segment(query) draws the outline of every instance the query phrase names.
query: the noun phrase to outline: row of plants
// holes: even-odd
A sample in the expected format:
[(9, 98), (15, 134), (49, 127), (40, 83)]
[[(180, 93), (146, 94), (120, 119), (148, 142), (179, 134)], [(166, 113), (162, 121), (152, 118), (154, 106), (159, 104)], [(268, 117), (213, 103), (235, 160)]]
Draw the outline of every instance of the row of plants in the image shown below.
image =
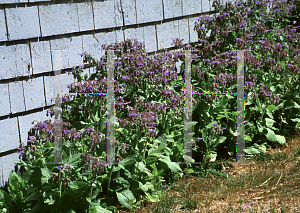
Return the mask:
[[(209, 169), (209, 160), (216, 158), (227, 158), (235, 154), (236, 142), (236, 96), (210, 93), (236, 92), (237, 50), (245, 50), (245, 103), (245, 131), (246, 153), (251, 155), (265, 152), (268, 148), (285, 143), (285, 137), (289, 132), (300, 127), (299, 64), (300, 59), (299, 34), (296, 27), (292, 25), (284, 26), (292, 16), (291, 11), (300, 9), (299, 0), (290, 2), (284, 1), (248, 1), (244, 3), (238, 1), (224, 5), (214, 2), (218, 15), (201, 17), (195, 21), (195, 29), (198, 34), (199, 42), (191, 45), (182, 43), (181, 39), (174, 39), (173, 45), (181, 50), (149, 56), (145, 53), (144, 45), (135, 39), (102, 46), (106, 54), (97, 62), (89, 53), (82, 53), (84, 65), (79, 69), (74, 69), (72, 73), (78, 82), (67, 86), (70, 93), (103, 93), (99, 95), (65, 96), (62, 99), (63, 117), (62, 143), (63, 145), (62, 160), (68, 164), (45, 164), (54, 160), (54, 120), (39, 122), (34, 127), (39, 133), (35, 136), (30, 136), (27, 145), (20, 145), (21, 165), (24, 171), (19, 173), (11, 172), (7, 187), (0, 191), (0, 210), (10, 212), (114, 212), (114, 204), (118, 203), (130, 210), (144, 201), (158, 202), (161, 194), (160, 186), (171, 183), (184, 175), (210, 171), (222, 175), (226, 175)], [(187, 159), (184, 155), (184, 86), (185, 56), (183, 52), (191, 48), (192, 58), (192, 73), (193, 103), (192, 110), (193, 142), (192, 147), (193, 159), (188, 159), (202, 164), (177, 164)], [(107, 120), (106, 115), (107, 49), (113, 49), (115, 56), (114, 68), (115, 72), (115, 136), (116, 140), (110, 142), (114, 147), (115, 159), (110, 159), (107, 155)], [(96, 66), (96, 72), (89, 76), (81, 77), (82, 69), (87, 63), (91, 67)], [(175, 64), (180, 61), (183, 62), (178, 76)], [(272, 6), (268, 14), (266, 10), (267, 6)], [(48, 111), (52, 118), (54, 109)], [(210, 37), (205, 35), (211, 30)]]

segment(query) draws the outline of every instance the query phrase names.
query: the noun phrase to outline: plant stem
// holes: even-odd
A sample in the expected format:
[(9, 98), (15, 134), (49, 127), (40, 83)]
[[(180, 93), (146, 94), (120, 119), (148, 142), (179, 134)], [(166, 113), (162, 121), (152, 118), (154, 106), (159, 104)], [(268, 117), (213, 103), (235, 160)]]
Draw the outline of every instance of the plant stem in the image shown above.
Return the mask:
[(59, 180), (59, 198), (61, 198), (62, 184), (62, 182), (60, 178)]
[(90, 199), (92, 199), (92, 180), (90, 180)]
[(112, 163), (109, 175), (108, 185), (107, 192), (107, 196), (109, 193), (109, 191), (111, 179), (113, 167), (113, 165)]

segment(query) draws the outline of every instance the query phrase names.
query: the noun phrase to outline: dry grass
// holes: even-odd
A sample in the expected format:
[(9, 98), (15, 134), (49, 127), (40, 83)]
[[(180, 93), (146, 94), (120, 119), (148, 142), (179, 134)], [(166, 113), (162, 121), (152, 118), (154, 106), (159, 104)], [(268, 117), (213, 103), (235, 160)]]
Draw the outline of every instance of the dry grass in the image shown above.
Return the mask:
[[(138, 213), (159, 212), (163, 213), (172, 212), (270, 212), (300, 212), (300, 138), (300, 134), (288, 137), (286, 146), (276, 148), (266, 152), (265, 154), (247, 159), (248, 164), (240, 165), (228, 162), (236, 159), (232, 159), (223, 162), (219, 162), (222, 166), (224, 172), (231, 174), (233, 178), (228, 177), (223, 177), (210, 174), (201, 176), (187, 176), (170, 186), (167, 186), (159, 203), (150, 203), (146, 201), (134, 212)], [(116, 205), (118, 213), (127, 212), (131, 211)], [(294, 207), (298, 207), (298, 210), (293, 210)]]

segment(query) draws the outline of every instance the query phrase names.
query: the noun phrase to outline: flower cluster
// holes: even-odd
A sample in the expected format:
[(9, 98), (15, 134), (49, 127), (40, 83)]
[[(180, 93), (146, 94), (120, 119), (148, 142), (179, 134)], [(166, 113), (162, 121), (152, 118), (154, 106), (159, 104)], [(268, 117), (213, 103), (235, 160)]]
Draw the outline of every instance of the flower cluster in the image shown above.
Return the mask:
[[(139, 113), (137, 109), (132, 109), (128, 108), (127, 118), (119, 119), (121, 126), (125, 127), (129, 124), (131, 126), (137, 125), (141, 128), (148, 129), (148, 135), (153, 136), (157, 134), (152, 128), (156, 119), (161, 116), (157, 115), (165, 110), (168, 111), (174, 108), (177, 114), (178, 106), (182, 105), (181, 99), (184, 95), (177, 95), (175, 92), (165, 88), (169, 83), (177, 78), (177, 73), (175, 69), (175, 64), (179, 58), (183, 59), (184, 57), (183, 51), (176, 52), (173, 56), (170, 52), (167, 52), (153, 56), (154, 57), (144, 55), (144, 50), (141, 49), (143, 45), (128, 39), (124, 42), (120, 42), (110, 45), (103, 45), (101, 49), (109, 49), (118, 50), (114, 52), (117, 56), (117, 63), (115, 63), (116, 77), (124, 87), (118, 87), (119, 83), (116, 81), (115, 95), (116, 101), (116, 115), (119, 116), (121, 112), (125, 110), (125, 105), (127, 105), (133, 101), (125, 102), (123, 97), (120, 93), (124, 92), (124, 90), (131, 94), (132, 88), (137, 87), (141, 88), (144, 93), (147, 94), (146, 89), (149, 84), (154, 86), (153, 88), (162, 95), (162, 98), (166, 101), (166, 105), (154, 104), (152, 107), (145, 109), (146, 106), (138, 103), (138, 107), (143, 107)], [(97, 64), (96, 72), (94, 76), (96, 80), (91, 79), (87, 81), (68, 85), (70, 92), (96, 92), (94, 91), (105, 93), (104, 89), (106, 86), (106, 78), (104, 77), (106, 73), (107, 56), (105, 54)], [(102, 98), (100, 102), (104, 110), (105, 109), (103, 97), (97, 96), (90, 99)], [(199, 55), (193, 54), (194, 60), (200, 57)], [(186, 45), (186, 48), (190, 48), (190, 45)], [(91, 100), (92, 104), (96, 102)], [(198, 53), (202, 51), (194, 51)], [(175, 42), (179, 40), (178, 39), (173, 41)]]
[(256, 82), (257, 74), (249, 74), (251, 75), (247, 75), (247, 80), (249, 80), (245, 82), (245, 92), (248, 96), (251, 92), (251, 97), (254, 98), (255, 98), (259, 95), (257, 95), (255, 90), (254, 89)]
[(98, 173), (105, 170), (106, 164), (107, 163), (103, 160), (99, 160), (99, 159), (94, 157), (90, 154), (88, 154), (85, 152), (81, 154), (81, 157), (84, 158), (85, 167), (86, 168), (82, 170), (82, 172), (86, 172), (87, 170), (85, 169), (91, 169), (97, 173)]
[(220, 88), (219, 84), (224, 84), (225, 86), (230, 83), (236, 84), (236, 79), (237, 79), (236, 75), (229, 74), (225, 73), (226, 74), (221, 73), (220, 75), (219, 73), (219, 77), (213, 77), (213, 81), (215, 81), (211, 84), (211, 88), (212, 87), (214, 92), (221, 92), (217, 90)]
[[(236, 5), (230, 3), (226, 3), (226, 7), (214, 1), (214, 6), (221, 10), (220, 14), (213, 17), (202, 16), (194, 22), (197, 33), (199, 38), (197, 47), (201, 49), (205, 55), (212, 51), (214, 55), (203, 60), (204, 64), (212, 69), (220, 70), (226, 64), (224, 68), (236, 70), (237, 60), (236, 51), (226, 52), (229, 44), (236, 46), (240, 49), (252, 50), (260, 54), (256, 56), (249, 51), (245, 51), (245, 62), (250, 69), (263, 69), (267, 72), (282, 76), (300, 74), (299, 57), (299, 52), (296, 48), (295, 41), (299, 42), (300, 33), (296, 33), (296, 29), (300, 26), (285, 25), (284, 29), (279, 29), (273, 26), (273, 22), (279, 22), (280, 16), (285, 17), (288, 13), (294, 9), (295, 5), (291, 5), (277, 1), (273, 3), (270, 14), (261, 15), (261, 21), (250, 22), (258, 15), (254, 13), (262, 13), (261, 11), (266, 9), (256, 4), (256, 11), (247, 10), (247, 3), (236, 2)], [(260, 94), (269, 99), (273, 103), (278, 103), (278, 97), (272, 93), (260, 92)], [(246, 82), (246, 89), (252, 92), (251, 96), (256, 97), (258, 96), (254, 90), (255, 82)], [(282, 65), (282, 61), (286, 61), (286, 57), (295, 59), (293, 61), (290, 59), (285, 67)], [(220, 85), (214, 82), (212, 86), (215, 92), (219, 89)], [(210, 30), (212, 30), (210, 38), (206, 38), (206, 33)], [(218, 50), (226, 50), (220, 56)], [(232, 39), (232, 32), (235, 32), (235, 40)], [(287, 42), (283, 42), (283, 37), (287, 38)], [(208, 101), (211, 101), (211, 97), (207, 95)], [(198, 71), (198, 75), (201, 76), (202, 72)], [(233, 10), (238, 12), (232, 13)], [(262, 55), (265, 57), (258, 57)]]
[(216, 125), (216, 123), (212, 123), (212, 124), (214, 127), (212, 131), (215, 132), (217, 132), (223, 134), (223, 130), (227, 129), (225, 128), (227, 127), (221, 128), (220, 129), (219, 123), (220, 125), (220, 121), (218, 120)]
[(264, 95), (265, 99), (271, 100), (270, 101), (270, 103), (273, 104), (277, 103), (277, 104), (279, 103), (279, 99), (280, 99), (277, 95), (272, 93), (270, 90), (270, 86), (266, 86), (260, 83), (261, 86), (263, 86), (263, 89), (258, 91), (260, 92), (260, 93)]
[(66, 164), (65, 166), (58, 166), (59, 171), (58, 173), (52, 172), (51, 179), (55, 181), (56, 182), (57, 182), (61, 179), (62, 180), (62, 184), (65, 186), (69, 186), (69, 185), (71, 181), (70, 179), (65, 177), (65, 173), (64, 169), (66, 169), (70, 175), (71, 173), (72, 167), (70, 165)]

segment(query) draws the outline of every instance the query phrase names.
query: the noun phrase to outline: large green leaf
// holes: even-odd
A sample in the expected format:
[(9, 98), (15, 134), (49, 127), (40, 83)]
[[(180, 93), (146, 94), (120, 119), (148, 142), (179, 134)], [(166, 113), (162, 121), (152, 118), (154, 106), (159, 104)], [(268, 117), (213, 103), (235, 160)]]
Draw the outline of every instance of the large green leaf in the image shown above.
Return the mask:
[(132, 157), (128, 157), (124, 159), (126, 160), (122, 162), (122, 165), (126, 167), (127, 166), (129, 166), (135, 163), (136, 161), (134, 157), (135, 156), (130, 156)]
[(254, 147), (248, 147), (250, 148), (245, 148), (244, 150), (246, 154), (251, 155), (262, 153), (259, 151), (260, 150)]
[(43, 199), (44, 203), (47, 203), (49, 205), (55, 204), (53, 203), (58, 199), (59, 195), (59, 191), (57, 190), (49, 189), (43, 192)]
[(151, 165), (156, 162), (157, 162), (157, 158), (148, 156), (147, 157), (145, 160), (145, 162), (147, 166)]
[(135, 167), (136, 165), (136, 168), (142, 172), (146, 173), (149, 177), (150, 176), (152, 175), (150, 172), (150, 171), (143, 162), (136, 162)]
[[(141, 188), (146, 195), (146, 198), (151, 202), (159, 202), (159, 196), (155, 195), (152, 195), (148, 192), (150, 188), (151, 191), (155, 191), (153, 184), (149, 182), (147, 182), (143, 185), (140, 181), (139, 183), (139, 188)], [(158, 191), (155, 192), (158, 193)]]
[(82, 196), (82, 194), (86, 191), (89, 186), (89, 184), (84, 182), (76, 181), (72, 182), (71, 182), (69, 186), (69, 189), (67, 189), (63, 192), (66, 194), (72, 197), (78, 198), (78, 197)]
[(221, 136), (216, 143), (212, 144), (212, 147), (216, 147), (214, 148), (218, 147), (219, 144), (223, 143), (226, 139), (228, 137), (224, 136)]
[(276, 141), (282, 145), (283, 145), (287, 142), (286, 141), (285, 137), (280, 135), (276, 135)]
[(25, 187), (23, 179), (19, 176), (13, 171), (10, 172), (9, 181), (9, 186), (11, 190), (12, 193), (15, 193), (21, 191), (25, 189)]
[(26, 197), (24, 201), (25, 203), (28, 202), (36, 200), (38, 200), (39, 196), (39, 193), (36, 191), (32, 192), (29, 196)]
[(81, 153), (76, 153), (78, 154), (74, 154), (69, 157), (67, 161), (72, 168), (74, 168), (78, 167), (78, 166), (83, 160), (81, 157)]
[(273, 130), (272, 130), (268, 128), (266, 128), (268, 132), (266, 136), (268, 140), (272, 141), (276, 141), (276, 136)]
[(115, 130), (118, 131), (122, 134), (125, 135), (123, 134), (128, 134), (128, 131), (124, 128), (120, 128)]
[(251, 137), (247, 135), (245, 135), (245, 140), (250, 141), (252, 141)]
[(0, 203), (6, 203), (4, 204), (9, 205), (12, 201), (13, 203), (13, 199), (12, 196), (11, 196), (7, 193), (4, 191), (0, 190)]
[(178, 171), (182, 171), (178, 164), (175, 162), (171, 162), (170, 157), (171, 156), (160, 156), (162, 157), (158, 160), (160, 161), (166, 164), (167, 164), (168, 168), (174, 173), (177, 173)]
[(145, 192), (146, 193), (147, 193), (149, 189), (153, 191), (155, 190), (153, 184), (151, 182), (147, 182), (144, 184), (143, 185), (140, 181), (139, 183), (139, 188)]
[(266, 126), (270, 128), (272, 127), (275, 122), (274, 120), (267, 118), (265, 118), (266, 122)]
[(163, 143), (158, 146), (160, 147), (155, 148), (151, 148), (148, 152), (148, 156), (153, 156), (160, 157), (165, 151), (166, 146), (167, 148), (167, 143)]
[(183, 157), (185, 161), (190, 162), (188, 163), (193, 163), (196, 161), (190, 157), (191, 156), (185, 155)]
[(91, 210), (90, 212), (93, 213), (112, 213), (112, 211), (107, 210), (103, 208), (100, 206), (94, 206)]
[(132, 208), (131, 204), (136, 202), (136, 200), (132, 192), (128, 189), (124, 190), (120, 192), (116, 192), (117, 197), (120, 204), (129, 209), (133, 209)]

